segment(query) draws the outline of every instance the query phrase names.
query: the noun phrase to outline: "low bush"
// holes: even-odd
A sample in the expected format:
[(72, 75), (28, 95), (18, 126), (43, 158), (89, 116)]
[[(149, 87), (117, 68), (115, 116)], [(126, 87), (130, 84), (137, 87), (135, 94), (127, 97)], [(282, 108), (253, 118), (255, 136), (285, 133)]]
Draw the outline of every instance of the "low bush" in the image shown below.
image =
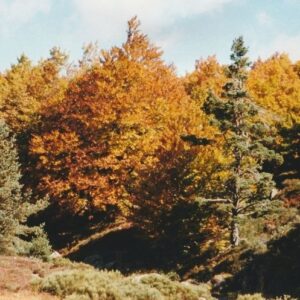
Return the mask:
[(68, 300), (86, 299), (99, 300), (165, 300), (169, 299), (176, 300), (197, 300), (202, 297), (208, 300), (214, 299), (210, 293), (210, 287), (205, 284), (198, 285), (187, 282), (173, 281), (166, 276), (153, 273), (154, 274), (133, 275), (126, 277), (119, 272), (111, 271), (97, 271), (91, 268), (85, 269), (66, 270), (53, 273), (35, 283), (40, 291), (47, 292)]
[(251, 294), (239, 295), (237, 299), (238, 300), (266, 300), (261, 294), (257, 293), (256, 294), (250, 295)]

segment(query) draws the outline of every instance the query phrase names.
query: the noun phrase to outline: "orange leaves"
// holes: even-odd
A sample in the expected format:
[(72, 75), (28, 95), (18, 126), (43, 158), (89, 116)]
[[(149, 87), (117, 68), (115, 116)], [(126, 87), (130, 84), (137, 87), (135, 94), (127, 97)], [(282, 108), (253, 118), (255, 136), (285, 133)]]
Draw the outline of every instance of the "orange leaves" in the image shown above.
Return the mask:
[[(198, 151), (181, 140), (180, 135), (188, 133), (201, 134), (205, 129), (198, 127), (204, 120), (199, 108), (189, 100), (183, 86), (172, 69), (163, 64), (160, 51), (149, 43), (148, 38), (138, 30), (138, 21), (134, 19), (129, 22), (128, 38), (121, 48), (115, 47), (108, 51), (101, 51), (99, 59), (90, 58), (88, 63), (83, 63), (81, 68), (69, 85), (64, 100), (44, 112), (43, 125), (39, 134), (34, 136), (31, 142), (31, 154), (37, 162), (39, 189), (47, 192), (63, 208), (77, 214), (87, 212), (92, 215), (96, 210), (105, 210), (107, 206), (112, 205), (118, 208), (121, 214), (127, 214), (130, 204), (143, 205), (144, 192), (158, 204), (175, 202), (179, 193), (173, 177), (184, 177), (186, 163), (196, 157)], [(146, 189), (149, 180), (153, 181)]]
[(66, 133), (62, 133), (57, 130), (53, 130), (50, 134), (44, 135), (42, 140), (42, 138), (38, 136), (34, 136), (31, 141), (31, 146), (35, 149), (35, 153), (38, 154), (50, 153), (53, 155), (58, 155), (64, 152), (69, 152), (73, 149), (77, 147), (78, 147), (78, 142), (79, 140), (76, 134), (77, 133), (72, 132)]

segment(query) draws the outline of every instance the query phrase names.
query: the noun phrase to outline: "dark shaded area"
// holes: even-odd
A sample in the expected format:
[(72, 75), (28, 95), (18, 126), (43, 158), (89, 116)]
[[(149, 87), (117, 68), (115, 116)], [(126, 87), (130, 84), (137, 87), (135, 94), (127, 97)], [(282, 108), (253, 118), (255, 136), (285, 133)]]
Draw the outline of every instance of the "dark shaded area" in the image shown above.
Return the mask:
[(294, 123), (291, 128), (281, 128), (279, 132), (283, 140), (281, 144), (279, 149), (282, 154), (284, 158), (284, 163), (280, 166), (279, 171), (278, 180), (283, 183), (287, 179), (300, 179), (300, 123)]
[(272, 149), (282, 156), (283, 162), (278, 164), (276, 161), (273, 160), (264, 162), (264, 171), (272, 173), (274, 175), (274, 179), (276, 183), (279, 188), (285, 188), (286, 184), (285, 185), (286, 180), (299, 180), (300, 176), (300, 123), (295, 123), (290, 127), (278, 127), (278, 133), (281, 138), (281, 143), (274, 143)]
[(206, 211), (202, 211), (198, 203), (178, 202), (172, 209), (168, 210), (162, 211), (159, 219), (154, 223), (149, 231), (138, 226), (138, 224), (132, 228), (111, 233), (98, 240), (91, 242), (87, 245), (82, 247), (76, 252), (70, 255), (70, 259), (89, 263), (99, 268), (118, 269), (124, 272), (129, 272), (139, 270), (154, 270), (173, 271), (183, 275), (188, 268), (203, 259), (203, 255), (200, 255), (201, 251), (200, 246), (204, 239), (208, 237), (209, 233), (202, 230), (202, 225), (206, 216)]
[(201, 146), (211, 145), (213, 142), (214, 141), (206, 138), (199, 138), (194, 135), (182, 135), (181, 138), (184, 141), (191, 143), (192, 145), (196, 146), (203, 145)]
[(92, 265), (98, 268), (105, 268), (110, 270), (117, 269), (125, 273), (130, 271), (153, 268), (157, 258), (151, 246), (151, 242), (143, 237), (142, 233), (137, 228), (133, 228), (111, 233), (99, 240), (92, 242), (85, 246), (75, 253), (71, 254), (69, 258), (75, 261), (81, 261)]
[(115, 207), (108, 208), (106, 212), (101, 212), (99, 211), (94, 213), (93, 218), (90, 218), (89, 215), (82, 215), (80, 216), (66, 213), (62, 214), (60, 208), (55, 203), (49, 205), (46, 209), (34, 216), (29, 220), (29, 224), (36, 225), (43, 223), (45, 224), (45, 231), (46, 231), (50, 242), (53, 248), (57, 250), (64, 248), (72, 244), (76, 243), (77, 240), (88, 237), (94, 233), (105, 229), (110, 224), (114, 223), (115, 219)]
[[(236, 258), (225, 262), (215, 268), (215, 270), (221, 270), (238, 271), (230, 281), (225, 282), (222, 287), (218, 287), (218, 293), (225, 294), (232, 292), (249, 293), (262, 293), (268, 297), (273, 297), (285, 295), (290, 295), (299, 299), (300, 297), (300, 225), (298, 224), (294, 229), (290, 230), (287, 235), (277, 240), (272, 241), (268, 243), (268, 251), (263, 254), (256, 254), (251, 251), (246, 251)], [(239, 272), (237, 265), (243, 266)]]

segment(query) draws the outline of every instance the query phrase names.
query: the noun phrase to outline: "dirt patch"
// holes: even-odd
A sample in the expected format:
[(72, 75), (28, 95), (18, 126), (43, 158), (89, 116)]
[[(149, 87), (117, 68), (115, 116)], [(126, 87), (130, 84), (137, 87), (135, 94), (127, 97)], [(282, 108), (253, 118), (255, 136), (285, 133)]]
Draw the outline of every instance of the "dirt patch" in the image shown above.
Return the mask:
[(0, 256), (0, 300), (16, 300), (20, 299), (24, 300), (39, 299), (43, 300), (54, 299), (58, 299), (50, 295), (34, 293), (31, 289), (31, 282), (34, 278), (43, 277), (48, 274), (59, 269), (53, 266), (53, 264), (43, 262), (36, 259), (22, 257), (18, 257)]
[(21, 291), (16, 293), (12, 292), (5, 291), (1, 291), (0, 294), (0, 296), (1, 300), (58, 300), (59, 298), (52, 296), (48, 294), (39, 294), (28, 291)]

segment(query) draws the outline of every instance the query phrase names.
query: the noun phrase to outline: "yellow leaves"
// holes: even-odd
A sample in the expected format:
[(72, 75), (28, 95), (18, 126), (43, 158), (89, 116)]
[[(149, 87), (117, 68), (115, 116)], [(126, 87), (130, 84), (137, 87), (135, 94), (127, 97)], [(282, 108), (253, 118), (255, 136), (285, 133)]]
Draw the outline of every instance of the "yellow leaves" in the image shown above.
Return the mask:
[[(66, 87), (66, 81), (61, 77), (59, 73), (62, 67), (61, 62), (56, 59), (52, 58), (40, 61), (37, 65), (33, 65), (27, 57), (23, 56), (18, 60), (18, 63), (14, 65), (0, 77), (0, 117), (4, 118), (12, 129), (19, 132), (25, 129), (29, 126), (38, 121), (38, 117), (44, 105), (47, 105), (59, 102), (62, 98)], [(52, 54), (58, 56), (57, 52)]]
[(195, 71), (188, 75), (184, 80), (187, 93), (195, 100), (199, 106), (202, 106), (207, 97), (210, 90), (219, 96), (222, 92), (222, 88), (226, 81), (224, 67), (219, 64), (215, 56), (210, 56), (205, 60), (202, 59), (196, 62)]
[(290, 125), (292, 120), (296, 121), (300, 119), (300, 79), (297, 72), (297, 68), (293, 64), (286, 54), (278, 55), (278, 54), (273, 56), (265, 61), (259, 61), (255, 64), (253, 69), (250, 73), (247, 85), (250, 92), (256, 102), (267, 110), (265, 115), (269, 122), (272, 124), (280, 122), (281, 124)]

